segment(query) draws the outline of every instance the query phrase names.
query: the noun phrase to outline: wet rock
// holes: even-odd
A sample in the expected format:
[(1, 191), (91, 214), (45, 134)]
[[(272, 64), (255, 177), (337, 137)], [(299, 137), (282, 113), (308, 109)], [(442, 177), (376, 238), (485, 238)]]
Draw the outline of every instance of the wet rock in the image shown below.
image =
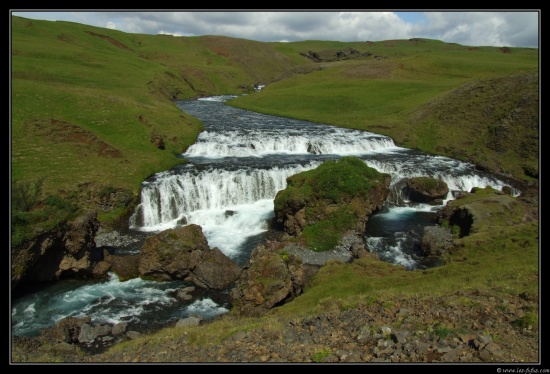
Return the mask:
[(189, 301), (193, 299), (193, 296), (189, 294), (195, 290), (195, 287), (186, 287), (184, 288), (178, 289), (175, 293), (175, 297), (179, 300), (185, 301)]
[(109, 270), (113, 271), (119, 278), (120, 281), (124, 281), (126, 280), (135, 278), (139, 276), (139, 255), (131, 255), (123, 256), (111, 255), (107, 250), (103, 250), (103, 254), (104, 262), (110, 265)]
[(441, 180), (429, 177), (416, 177), (408, 179), (405, 189), (407, 190), (410, 200), (415, 202), (432, 204), (436, 205), (441, 203), (443, 199), (445, 199), (449, 191), (447, 184)]
[(128, 323), (126, 322), (120, 322), (118, 323), (117, 323), (113, 326), (111, 331), (112, 335), (116, 336), (124, 334), (126, 332), (128, 325)]

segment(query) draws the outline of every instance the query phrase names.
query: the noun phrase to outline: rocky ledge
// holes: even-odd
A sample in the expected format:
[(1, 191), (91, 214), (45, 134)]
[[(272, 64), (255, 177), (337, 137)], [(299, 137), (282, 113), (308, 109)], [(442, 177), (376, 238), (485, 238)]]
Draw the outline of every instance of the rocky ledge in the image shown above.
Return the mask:
[[(78, 346), (50, 340), (12, 337), (12, 355), (15, 362), (38, 362), (45, 357), (55, 357), (63, 362), (108, 363), (162, 362), (167, 363), (252, 363), (259, 362), (282, 363), (430, 363), (446, 362), (463, 363), (539, 363), (540, 359), (538, 324), (530, 316), (538, 307), (538, 295), (493, 296), (499, 292), (470, 290), (442, 296), (424, 296), (420, 298), (395, 298), (352, 307), (330, 306), (328, 312), (297, 318), (272, 317), (273, 321), (247, 325), (241, 328), (237, 322), (230, 331), (219, 331), (219, 337), (205, 344), (193, 344), (194, 329), (203, 327), (184, 327), (178, 332), (154, 339), (155, 349), (148, 348), (147, 337), (136, 337), (135, 341), (113, 350), (97, 354), (85, 354)], [(228, 315), (220, 318), (227, 318), (229, 325), (234, 317)]]

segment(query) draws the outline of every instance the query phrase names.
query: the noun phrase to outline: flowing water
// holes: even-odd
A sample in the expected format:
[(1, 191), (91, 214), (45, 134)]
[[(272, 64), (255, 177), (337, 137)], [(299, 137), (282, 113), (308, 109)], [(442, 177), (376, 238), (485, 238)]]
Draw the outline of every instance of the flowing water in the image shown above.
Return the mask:
[[(201, 225), (211, 248), (216, 247), (241, 266), (246, 264), (253, 249), (263, 240), (274, 212), (273, 200), (277, 192), (286, 187), (286, 178), (296, 173), (314, 168), (325, 161), (347, 156), (358, 156), (368, 165), (392, 176), (391, 193), (383, 209), (370, 218), (365, 233), (365, 241), (369, 250), (378, 253), (382, 260), (398, 264), (410, 270), (438, 265), (420, 256), (419, 241), (424, 227), (435, 223), (437, 211), (459, 191), (469, 191), (473, 188), (491, 186), (498, 189), (508, 186), (517, 191), (511, 183), (495, 176), (475, 169), (473, 165), (445, 157), (428, 155), (417, 151), (396, 146), (391, 138), (382, 135), (260, 114), (231, 107), (223, 103), (236, 96), (219, 96), (208, 98), (177, 102), (181, 110), (200, 119), (206, 127), (195, 143), (181, 156), (188, 162), (157, 174), (142, 183), (141, 201), (129, 223), (130, 229), (138, 233), (151, 234), (170, 228), (192, 223)], [(173, 291), (186, 285), (182, 282), (152, 282), (136, 279), (121, 283), (113, 274), (108, 281), (61, 281), (21, 297), (12, 302), (12, 333), (16, 335), (36, 335), (43, 328), (52, 326), (58, 319), (69, 316), (91, 316), (93, 321), (113, 323), (125, 321), (150, 328), (171, 323), (191, 314), (199, 314), (207, 319), (228, 312), (226, 291), (210, 293), (196, 289), (193, 302), (176, 301)], [(441, 206), (412, 203), (401, 191), (408, 177), (431, 176), (445, 181), (451, 190)], [(138, 253), (139, 246), (129, 250)]]

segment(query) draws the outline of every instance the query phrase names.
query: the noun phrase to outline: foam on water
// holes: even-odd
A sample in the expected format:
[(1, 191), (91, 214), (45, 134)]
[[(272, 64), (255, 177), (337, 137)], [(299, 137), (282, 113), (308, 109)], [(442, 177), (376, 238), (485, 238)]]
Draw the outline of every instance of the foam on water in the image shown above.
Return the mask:
[[(122, 321), (131, 322), (137, 322), (154, 318), (165, 309), (174, 309), (173, 318), (185, 315), (185, 309), (176, 312), (184, 307), (173, 295), (174, 291), (183, 286), (181, 281), (166, 282), (147, 281), (137, 278), (121, 282), (115, 274), (110, 274), (109, 280), (100, 282), (86, 283), (78, 286), (67, 284), (63, 287), (63, 282), (30, 295), (17, 299), (12, 306), (12, 330), (15, 335), (31, 336), (36, 335), (43, 328), (50, 327), (62, 318), (90, 316), (95, 323), (106, 323), (115, 324)], [(206, 314), (216, 315), (227, 310), (209, 299), (204, 299), (200, 304)]]

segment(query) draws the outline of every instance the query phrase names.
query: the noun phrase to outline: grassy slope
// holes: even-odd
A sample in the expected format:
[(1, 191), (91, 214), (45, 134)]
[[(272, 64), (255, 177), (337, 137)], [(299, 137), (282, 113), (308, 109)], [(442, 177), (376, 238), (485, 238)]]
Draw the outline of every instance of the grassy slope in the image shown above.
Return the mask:
[[(521, 166), (525, 165), (538, 171), (538, 50), (511, 47), (510, 53), (503, 53), (503, 49), (490, 47), (474, 48), (428, 40), (420, 42), (404, 40), (373, 43), (354, 43), (316, 42), (310, 45), (305, 42), (279, 46), (286, 53), (318, 48), (322, 51), (350, 46), (362, 52), (372, 52), (371, 56), (366, 59), (319, 63), (324, 69), (272, 84), (259, 93), (231, 100), (231, 105), (261, 112), (370, 131), (391, 136), (400, 145), (428, 152), (446, 155), (477, 163), (483, 163), (494, 171), (511, 174), (518, 178), (529, 180)], [(507, 141), (512, 144), (512, 149), (489, 149), (493, 142), (489, 133), (510, 118), (516, 118), (518, 112), (524, 116), (513, 130), (508, 132)], [(528, 138), (533, 151), (526, 155), (521, 142)], [(525, 74), (529, 74), (531, 83), (525, 85)], [(519, 104), (529, 100), (528, 108)], [(525, 136), (517, 137), (517, 132), (523, 132)], [(475, 86), (475, 90), (462, 87)], [(375, 55), (388, 58), (376, 59)]]
[[(60, 187), (71, 188), (84, 183), (113, 184), (119, 187), (136, 189), (143, 177), (161, 168), (173, 165), (173, 155), (180, 152), (193, 142), (202, 127), (198, 122), (184, 115), (159, 93), (148, 89), (148, 84), (169, 71), (166, 67), (139, 57), (133, 49), (136, 43), (129, 34), (68, 24), (28, 21), (14, 17), (12, 39), (12, 176), (16, 179), (45, 176), (45, 191), (53, 191)], [(167, 151), (160, 151), (149, 143), (150, 133), (155, 130), (174, 140), (167, 143)], [(102, 156), (98, 150), (101, 146), (112, 148), (116, 157)], [(110, 36), (118, 40), (119, 46), (89, 32)]]
[[(12, 175), (14, 179), (35, 179), (45, 176), (44, 189), (46, 193), (78, 188), (90, 184), (129, 189), (138, 194), (140, 183), (151, 173), (167, 169), (178, 162), (176, 156), (194, 142), (202, 127), (198, 121), (180, 111), (172, 102), (173, 98), (189, 98), (199, 95), (242, 93), (258, 82), (278, 76), (293, 63), (272, 50), (271, 46), (257, 42), (208, 37), (200, 38), (176, 38), (169, 36), (136, 35), (72, 23), (29, 20), (12, 16)], [(152, 134), (162, 135), (166, 146), (164, 151), (157, 149), (150, 141)], [(265, 59), (266, 63), (254, 64), (258, 59)], [(239, 51), (244, 54), (235, 57)]]
[[(232, 101), (236, 105), (252, 110), (373, 131), (390, 135), (403, 145), (443, 153), (447, 144), (456, 143), (457, 148), (471, 138), (472, 126), (467, 122), (459, 122), (448, 137), (449, 123), (433, 121), (433, 114), (426, 108), (440, 100), (437, 110), (449, 102), (442, 99), (461, 86), (484, 79), (538, 70), (538, 50), (512, 49), (509, 55), (496, 48), (471, 48), (434, 41), (417, 42), (397, 41), (370, 43), (307, 42), (291, 43), (262, 43), (215, 37), (181, 38), (132, 34), (63, 22), (32, 21), (12, 16), (12, 177), (25, 180), (46, 177), (45, 186), (48, 192), (86, 188), (87, 183), (125, 188), (138, 193), (141, 181), (152, 172), (163, 170), (178, 162), (175, 156), (193, 143), (202, 125), (173, 106), (172, 97), (186, 98), (201, 95), (242, 92), (255, 83), (271, 83), (263, 91)], [(336, 263), (323, 267), (303, 295), (273, 312), (291, 315), (308, 313), (330, 306), (344, 308), (354, 303), (397, 296), (416, 297), (425, 294), (442, 294), (464, 288), (482, 288), (504, 293), (538, 292), (538, 222), (508, 226), (460, 239), (464, 247), (447, 265), (421, 272), (411, 272), (383, 262), (366, 259), (349, 264)], [(335, 50), (344, 46), (386, 57), (379, 60), (372, 58), (316, 64), (300, 56), (298, 52)], [(227, 334), (235, 330), (223, 320), (200, 328), (199, 336)], [(164, 135), (167, 149), (162, 152), (149, 142), (152, 131)], [(518, 162), (512, 153), (509, 163)], [(479, 149), (491, 153), (481, 143)], [(178, 332), (167, 330), (165, 336)], [(300, 71), (310, 74), (292, 75)]]
[[(264, 43), (214, 36), (184, 38), (161, 35), (139, 35), (65, 22), (34, 21), (12, 16), (12, 175), (14, 179), (46, 178), (44, 186), (46, 192), (88, 188), (100, 188), (109, 185), (138, 193), (140, 182), (153, 172), (166, 169), (179, 161), (175, 156), (192, 144), (201, 128), (200, 124), (174, 106), (172, 99), (216, 94), (249, 92), (251, 85), (258, 83), (269, 84), (264, 90), (232, 101), (233, 105), (263, 112), (388, 134), (404, 146), (464, 158), (492, 160), (488, 166), (523, 177), (517, 152), (501, 152), (487, 149), (486, 141), (472, 145), (472, 136), (481, 126), (485, 135), (496, 122), (483, 124), (482, 119), (458, 115), (446, 116), (436, 110), (449, 104), (442, 97), (466, 83), (485, 78), (538, 70), (538, 50), (512, 48), (507, 55), (498, 48), (471, 48), (432, 40), (347, 43), (314, 41), (290, 43)], [(311, 50), (329, 54), (346, 47), (373, 54), (367, 59), (314, 63), (299, 54)], [(163, 152), (150, 143), (152, 134), (162, 135), (167, 147)], [(532, 151), (527, 162), (533, 170), (538, 168), (538, 156), (534, 159)], [(536, 128), (528, 136), (537, 137)], [(439, 106), (432, 103), (436, 99), (441, 101)], [(532, 90), (538, 87), (535, 79)]]

